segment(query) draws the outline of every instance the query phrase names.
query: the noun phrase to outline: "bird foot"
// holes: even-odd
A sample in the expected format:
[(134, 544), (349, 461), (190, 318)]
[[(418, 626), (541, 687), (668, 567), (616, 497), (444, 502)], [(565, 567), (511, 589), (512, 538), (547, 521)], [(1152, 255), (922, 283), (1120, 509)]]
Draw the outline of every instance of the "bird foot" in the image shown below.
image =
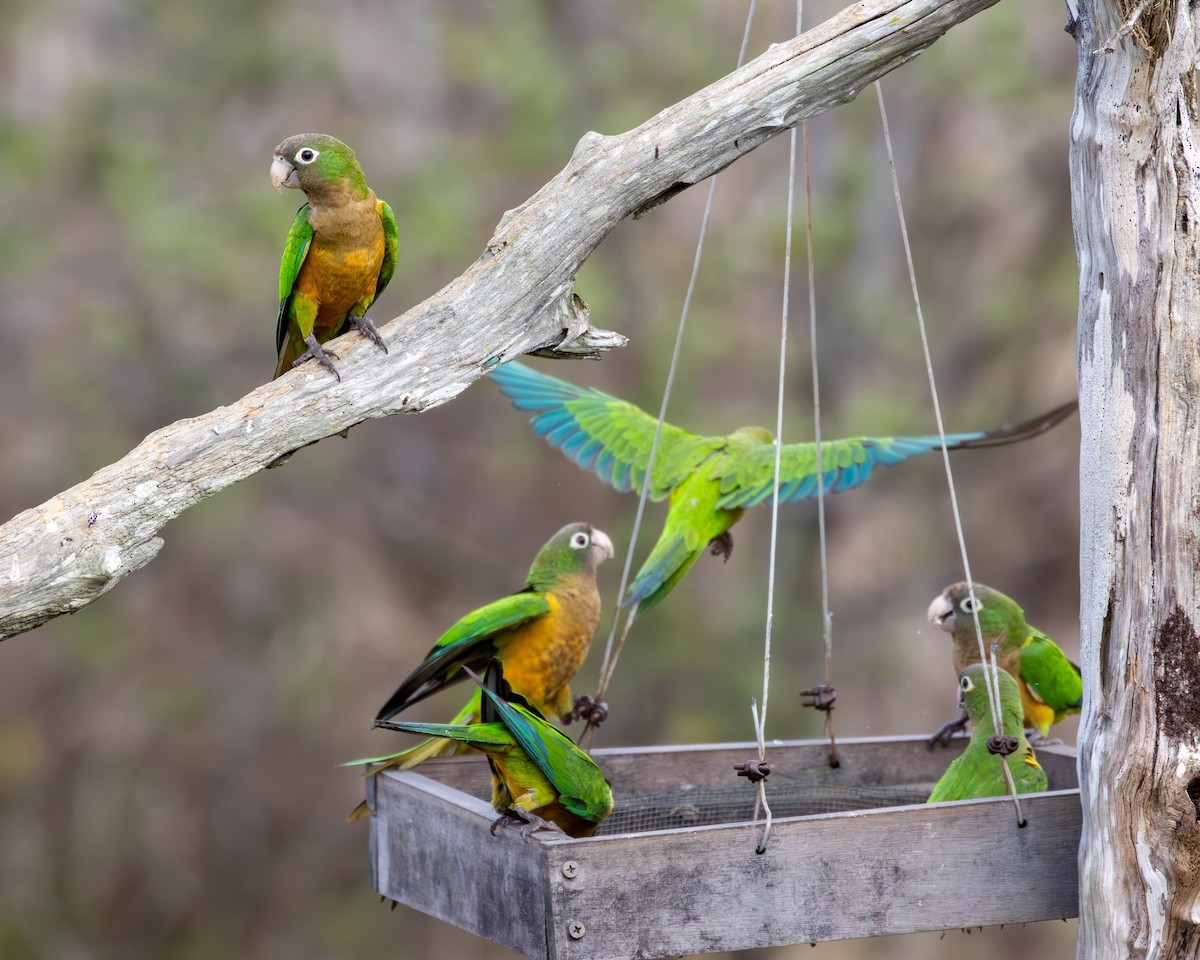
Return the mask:
[(330, 358), (339, 359), (338, 354), (321, 346), (311, 333), (304, 338), (304, 342), (308, 345), (308, 349), (292, 362), (293, 369), (310, 358), (315, 359), (340, 381), (341, 377)]
[(388, 353), (388, 348), (378, 330), (372, 321), (367, 316), (354, 316), (352, 315), (347, 318), (350, 325), (354, 327), (371, 340), (386, 353)]
[(545, 830), (560, 833), (564, 833), (563, 829), (557, 824), (529, 812), (522, 811), (512, 808), (498, 808), (500, 815), (492, 824), (490, 830), (493, 836), (497, 836), (497, 830), (520, 825), (518, 832), (523, 840), (528, 840), (537, 830)]
[(598, 727), (608, 716), (608, 706), (606, 702), (598, 701), (588, 695), (576, 695), (572, 710), (560, 716), (561, 722), (568, 725), (577, 720), (584, 720), (592, 727)]
[(956, 719), (943, 724), (927, 741), (928, 748), (932, 750), (939, 744), (948, 747), (954, 734), (964, 731), (968, 720), (968, 715), (964, 712)]
[(1048, 737), (1035, 730), (1027, 730), (1027, 739), (1032, 746), (1039, 747), (1059, 746), (1063, 745), (1063, 741), (1056, 737)]
[(719, 556), (723, 557), (724, 562), (728, 562), (728, 560), (731, 555), (733, 547), (733, 539), (730, 531), (726, 531), (711, 540), (708, 544), (711, 556)]

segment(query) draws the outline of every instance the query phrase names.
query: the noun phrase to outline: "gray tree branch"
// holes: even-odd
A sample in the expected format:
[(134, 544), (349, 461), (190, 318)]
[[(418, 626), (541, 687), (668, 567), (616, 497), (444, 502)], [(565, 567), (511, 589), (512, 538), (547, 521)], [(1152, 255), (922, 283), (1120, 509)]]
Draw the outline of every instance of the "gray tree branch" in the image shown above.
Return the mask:
[(505, 214), (485, 251), (454, 281), (381, 329), (391, 351), (386, 355), (355, 334), (338, 341), (340, 383), (312, 362), (222, 408), (157, 430), (120, 460), (42, 504), (17, 515), (0, 528), (0, 638), (28, 630), (56, 616), (85, 606), (156, 555), (162, 544), (159, 529), (187, 508), (261, 469), (283, 454), (369, 418), (421, 411), (448, 401), (483, 374), (489, 361), (541, 350), (559, 356), (591, 355), (624, 342), (624, 337), (590, 329), (583, 304), (574, 296), (573, 279), (579, 266), (615, 226), (711, 175), (802, 120), (853, 99), (870, 82), (919, 54), (953, 25), (992, 5), (996, 0), (866, 0), (791, 41), (774, 45), (762, 56), (618, 137), (585, 134), (565, 168), (522, 206)]

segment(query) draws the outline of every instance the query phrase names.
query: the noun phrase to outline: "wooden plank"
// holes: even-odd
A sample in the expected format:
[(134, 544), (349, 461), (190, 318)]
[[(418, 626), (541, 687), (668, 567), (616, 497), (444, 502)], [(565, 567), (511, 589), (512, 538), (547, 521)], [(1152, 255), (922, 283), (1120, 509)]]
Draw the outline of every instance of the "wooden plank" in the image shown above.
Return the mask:
[[(373, 882), (379, 893), (526, 955), (539, 958), (547, 956), (548, 885), (546, 878), (546, 853), (542, 844), (522, 840), (515, 832), (492, 836), (489, 829), (496, 815), (489, 804), (413, 772), (387, 772), (373, 777), (376, 803), (372, 820)], [(500, 892), (505, 891), (521, 896), (521, 909), (511, 909), (511, 899)]]
[[(1080, 832), (1078, 793), (1068, 790), (1024, 798), (1029, 826), (1017, 829), (1010, 800), (1000, 799), (798, 818), (776, 823), (766, 854), (754, 854), (763, 827), (746, 824), (550, 843), (551, 955), (556, 960), (651, 958), (888, 934), (1070, 917), (1077, 914), (1077, 850)], [(575, 862), (574, 878), (564, 877), (560, 865), (569, 859)], [(567, 932), (570, 924), (583, 924), (584, 936), (576, 940)]]

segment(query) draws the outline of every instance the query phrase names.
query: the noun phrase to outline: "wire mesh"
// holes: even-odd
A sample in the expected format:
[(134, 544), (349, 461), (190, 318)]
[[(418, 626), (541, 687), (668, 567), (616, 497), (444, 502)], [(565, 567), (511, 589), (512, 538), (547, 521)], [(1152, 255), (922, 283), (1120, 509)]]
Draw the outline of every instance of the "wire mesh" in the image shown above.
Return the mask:
[[(614, 835), (752, 821), (754, 813), (755, 789), (748, 782), (713, 788), (683, 786), (662, 792), (617, 796), (613, 811), (601, 826), (598, 835)], [(824, 784), (781, 782), (772, 779), (770, 790), (774, 818), (802, 816), (924, 803), (932, 790), (933, 783), (888, 785)]]

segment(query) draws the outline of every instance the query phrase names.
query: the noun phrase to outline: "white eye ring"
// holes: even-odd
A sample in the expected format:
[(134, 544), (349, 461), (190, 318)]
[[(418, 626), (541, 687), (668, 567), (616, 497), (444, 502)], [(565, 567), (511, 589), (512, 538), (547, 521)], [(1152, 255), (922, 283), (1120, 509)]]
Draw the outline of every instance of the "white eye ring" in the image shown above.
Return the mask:
[(584, 549), (588, 547), (591, 541), (589, 535), (582, 532), (580, 532), (573, 535), (570, 541), (570, 546), (574, 549)]
[(319, 157), (319, 151), (309, 147), (304, 147), (296, 153), (295, 158), (299, 163), (307, 165), (312, 163)]
[[(960, 601), (959, 606), (962, 611), (969, 614), (973, 612), (976, 608), (976, 603), (973, 603), (971, 596), (967, 596)], [(978, 608), (982, 608), (982, 604), (978, 604)]]
[(960, 679), (960, 687), (964, 692), (968, 692), (974, 689), (974, 685), (972, 681), (969, 677), (965, 676)]

